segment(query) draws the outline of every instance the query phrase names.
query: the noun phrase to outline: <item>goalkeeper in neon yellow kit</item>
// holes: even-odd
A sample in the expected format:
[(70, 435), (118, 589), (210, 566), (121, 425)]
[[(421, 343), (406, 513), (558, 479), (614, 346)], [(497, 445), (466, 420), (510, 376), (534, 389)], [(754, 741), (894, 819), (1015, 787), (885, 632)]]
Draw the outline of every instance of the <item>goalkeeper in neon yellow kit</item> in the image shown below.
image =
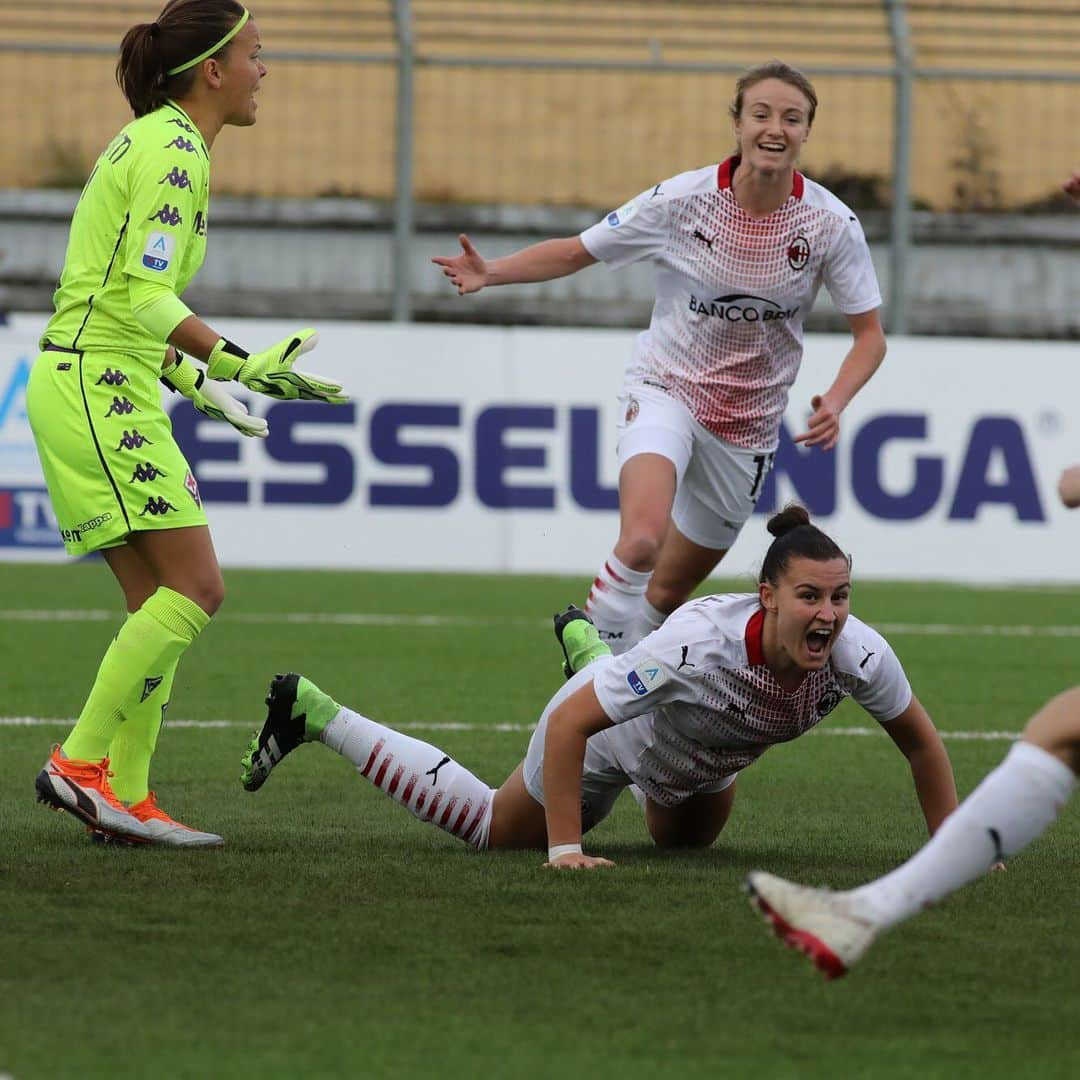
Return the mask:
[(184, 846), (220, 846), (222, 837), (178, 823), (161, 809), (149, 787), (149, 767), (179, 659), (222, 603), (224, 588), (198, 488), (161, 405), (160, 382), (191, 399), (196, 408), (252, 437), (265, 437), (268, 428), (219, 384), (230, 379), (271, 397), (342, 403), (342, 386), (292, 367), (317, 342), (314, 330), (302, 330), (261, 353), (248, 354), (196, 317), (179, 298), (206, 254), (211, 145), (224, 125), (249, 126), (255, 122), (255, 95), (265, 74), (257, 26), (237, 0), (170, 0), (154, 22), (132, 26), (122, 41), (116, 76), (136, 116), (106, 148), (86, 183), (73, 218), (65, 264), (27, 392), (28, 415), (65, 546), (73, 556), (100, 550), (123, 590), (129, 615), (105, 655), (77, 723), (62, 746), (56, 747), (35, 781), (38, 799), (81, 820), (97, 835), (137, 842)]

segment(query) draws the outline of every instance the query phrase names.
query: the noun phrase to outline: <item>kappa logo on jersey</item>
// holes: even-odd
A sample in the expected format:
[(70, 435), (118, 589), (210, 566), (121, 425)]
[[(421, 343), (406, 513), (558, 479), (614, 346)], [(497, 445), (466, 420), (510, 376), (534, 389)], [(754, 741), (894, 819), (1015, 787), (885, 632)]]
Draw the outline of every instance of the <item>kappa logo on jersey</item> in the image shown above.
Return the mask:
[(200, 209), (196, 214), (194, 222), (194, 231), (197, 236), (205, 236), (207, 229), (207, 220), (202, 211)]
[(116, 449), (118, 451), (122, 449), (127, 450), (138, 449), (145, 445), (153, 445), (152, 441), (143, 436), (135, 428), (130, 431), (125, 429), (122, 437)]
[(196, 480), (190, 468), (186, 474), (184, 484), (185, 488), (191, 496), (197, 506), (202, 507), (201, 498)]
[(165, 473), (149, 462), (137, 464), (132, 476), (130, 483), (140, 482), (138, 483), (150, 482), (159, 477), (167, 477)]
[(710, 301), (701, 301), (692, 293), (689, 302), (689, 311), (707, 318), (720, 318), (730, 322), (762, 322), (785, 321), (794, 317), (800, 311), (798, 306), (785, 310), (777, 303), (769, 299), (746, 294), (730, 294), (714, 298)]
[(194, 134), (194, 128), (178, 118), (173, 118), (168, 121), (168, 123), (178, 126), (180, 129), (189, 134)]
[(637, 212), (638, 207), (635, 201), (631, 201), (608, 215), (606, 221), (610, 227), (615, 228), (627, 223)]
[(171, 206), (169, 203), (165, 203), (159, 210), (150, 216), (147, 220), (157, 220), (165, 225), (174, 227), (182, 224), (183, 220), (178, 207)]
[(168, 183), (175, 188), (182, 190), (187, 189), (191, 189), (192, 185), (186, 170), (180, 170), (178, 167), (174, 166), (171, 171), (164, 176), (159, 182), (159, 186), (162, 184)]
[(161, 496), (153, 497), (153, 496), (148, 499), (146, 504), (139, 516), (159, 516), (164, 515), (170, 512), (176, 512), (177, 508)]
[(162, 272), (168, 269), (174, 252), (175, 244), (175, 238), (171, 235), (160, 232), (153, 232), (148, 237), (143, 255), (142, 262), (145, 267), (156, 272)]
[(135, 411), (141, 411), (130, 400), (125, 397), (114, 396), (108, 411), (104, 415), (104, 419), (114, 415), (128, 415)]
[(654, 690), (666, 681), (667, 676), (665, 671), (658, 661), (651, 659), (647, 659), (627, 674), (627, 683), (636, 696), (644, 696)]
[(129, 381), (128, 377), (121, 371), (112, 369), (107, 367), (104, 372), (94, 384), (99, 386), (103, 383), (108, 386), (120, 386)]
[(176, 148), (191, 153), (195, 152), (196, 148), (193, 142), (179, 135), (173, 140), (166, 144), (164, 148)]
[(633, 395), (629, 396), (625, 414), (624, 422), (628, 425), (634, 422), (638, 416), (640, 411), (640, 403)]
[(790, 244), (787, 250), (787, 256), (788, 262), (792, 269), (798, 271), (804, 269), (810, 258), (810, 246), (808, 241), (805, 237), (800, 235)]

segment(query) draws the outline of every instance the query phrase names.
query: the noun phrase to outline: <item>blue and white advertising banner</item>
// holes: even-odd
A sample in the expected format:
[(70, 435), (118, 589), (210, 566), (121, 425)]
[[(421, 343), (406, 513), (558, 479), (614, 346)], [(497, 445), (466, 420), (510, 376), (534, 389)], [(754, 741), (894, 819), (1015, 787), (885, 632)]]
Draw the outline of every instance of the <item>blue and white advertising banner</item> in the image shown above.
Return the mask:
[[(625, 331), (326, 323), (319, 346), (300, 365), (342, 380), (353, 398), (346, 406), (275, 402), (234, 386), (238, 396), (269, 421), (270, 438), (253, 441), (196, 413), (186, 402), (166, 393), (176, 435), (198, 479), (221, 562), (234, 566), (592, 573), (616, 540), (618, 526), (614, 437), (620, 389), (634, 334)], [(768, 541), (763, 516), (797, 498), (853, 557), (857, 576), (881, 579), (947, 579), (965, 582), (1080, 582), (1080, 515), (1063, 510), (1054, 491), (1062, 468), (1080, 459), (1080, 351), (1075, 344), (936, 338), (893, 338), (883, 367), (844, 414), (841, 443), (833, 453), (794, 445), (792, 436), (803, 430), (811, 397), (829, 387), (851, 341), (843, 335), (812, 335), (791, 398), (776, 462), (753, 517), (722, 566), (728, 575), (754, 574)], [(0, 560), (63, 558), (25, 415), (25, 384), (45, 318), (24, 314), (0, 329)], [(219, 330), (251, 349), (263, 348), (297, 328), (276, 321), (220, 320)]]

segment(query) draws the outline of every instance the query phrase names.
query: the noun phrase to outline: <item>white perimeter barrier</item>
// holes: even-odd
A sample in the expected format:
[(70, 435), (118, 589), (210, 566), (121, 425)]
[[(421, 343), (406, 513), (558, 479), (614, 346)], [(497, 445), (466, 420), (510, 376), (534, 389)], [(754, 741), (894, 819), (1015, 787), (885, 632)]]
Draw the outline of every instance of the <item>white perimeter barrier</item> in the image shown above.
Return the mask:
[[(222, 563), (231, 566), (355, 568), (592, 573), (616, 538), (614, 433), (620, 385), (634, 334), (630, 332), (330, 323), (321, 327), (322, 343), (306, 360), (315, 371), (342, 379), (354, 400), (346, 407), (277, 402), (241, 391), (252, 410), (268, 416), (272, 437), (259, 443), (198, 415), (184, 402), (173, 412), (174, 428), (199, 481)], [(1080, 521), (1060, 507), (1054, 490), (1061, 468), (1079, 459), (1080, 350), (1073, 344), (934, 338), (892, 339), (884, 366), (844, 415), (842, 442), (832, 454), (796, 447), (789, 438), (803, 429), (810, 397), (828, 387), (849, 344), (845, 336), (812, 335), (791, 400), (776, 466), (752, 519), (723, 565), (727, 574), (754, 574), (767, 542), (762, 514), (794, 497), (809, 505), (819, 523), (853, 556), (856, 575), (864, 578), (953, 580), (971, 582), (1080, 582)], [(21, 315), (0, 329), (0, 560), (64, 558), (25, 416), (25, 384), (45, 317)], [(264, 347), (296, 328), (276, 321), (220, 320), (220, 330), (250, 348)]]

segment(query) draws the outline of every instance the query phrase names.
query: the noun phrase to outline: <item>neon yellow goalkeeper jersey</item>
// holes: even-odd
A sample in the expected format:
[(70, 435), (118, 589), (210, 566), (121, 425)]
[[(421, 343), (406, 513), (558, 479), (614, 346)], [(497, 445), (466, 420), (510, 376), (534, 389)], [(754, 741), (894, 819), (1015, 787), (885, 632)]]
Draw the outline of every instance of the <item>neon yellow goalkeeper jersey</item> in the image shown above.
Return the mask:
[(87, 180), (73, 216), (64, 267), (54, 299), (55, 311), (40, 342), (80, 350), (123, 351), (159, 368), (165, 347), (134, 319), (129, 298), (129, 279), (139, 278), (164, 284), (179, 296), (200, 268), (205, 255), (209, 190), (209, 154), (199, 131), (178, 105), (171, 103), (128, 124), (105, 149)]

